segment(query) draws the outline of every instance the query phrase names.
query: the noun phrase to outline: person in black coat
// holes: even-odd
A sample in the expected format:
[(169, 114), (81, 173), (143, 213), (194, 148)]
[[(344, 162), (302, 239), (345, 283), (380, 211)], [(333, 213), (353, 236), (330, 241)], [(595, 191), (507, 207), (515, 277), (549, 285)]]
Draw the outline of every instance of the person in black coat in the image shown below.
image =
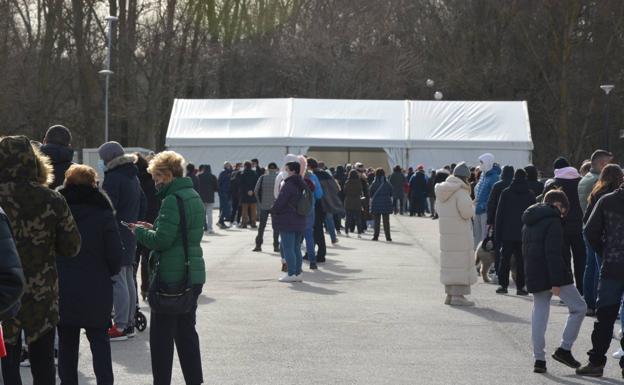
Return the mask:
[(241, 171), (242, 164), (237, 162), (234, 168), (230, 175), (230, 185), (231, 209), (231, 216), (230, 221), (232, 224), (236, 223), (240, 224), (241, 216), (240, 185), (240, 181), (242, 174), (242, 169)]
[(62, 125), (54, 125), (48, 129), (44, 138), (43, 144), (39, 150), (49, 157), (54, 170), (54, 179), (48, 188), (55, 189), (63, 184), (66, 170), (72, 165), (74, 150), (70, 147), (72, 138), (70, 130)]
[(493, 185), (487, 204), (487, 225), (490, 226), (495, 227), (496, 213), (500, 197), (503, 191), (509, 187), (512, 182), (514, 175), (514, 166), (507, 165), (502, 168), (501, 179)]
[(78, 376), (77, 369), (79, 352), (80, 330), (84, 328), (92, 350), (94, 370), (98, 384), (113, 384), (113, 376), (110, 343), (107, 331), (111, 324), (111, 314), (113, 306), (113, 288), (112, 277), (119, 273), (124, 252), (112, 204), (107, 196), (96, 187), (96, 172), (91, 167), (83, 165), (73, 165), (67, 170), (65, 184), (60, 191), (68, 203), (81, 235), (82, 243), (79, 254), (75, 258), (60, 257), (56, 260), (59, 278), (59, 303), (60, 319), (58, 328), (59, 344), (59, 375), (62, 383), (78, 384)]
[(529, 188), (537, 198), (539, 196), (543, 193), (544, 188), (544, 184), (538, 180), (538, 172), (537, 168), (533, 165), (528, 165), (524, 168), (527, 174), (527, 179), (529, 186)]
[(242, 219), (241, 228), (246, 228), (248, 223), (252, 228), (256, 228), (257, 212), (257, 202), (254, 191), (258, 178), (259, 178), (256, 172), (252, 170), (252, 163), (247, 160), (244, 164), (244, 169), (240, 176), (240, 181), (239, 186), (242, 215)]
[(524, 226), (522, 232), (522, 253), (524, 257), (524, 269), (526, 276), (527, 290), (533, 294), (532, 329), (532, 337), (535, 361), (534, 372), (539, 373), (546, 373), (545, 346), (545, 334), (547, 327), (552, 295), (559, 296), (568, 308), (569, 313), (560, 347), (555, 352), (552, 357), (556, 360), (570, 367), (577, 367), (581, 365), (572, 357), (571, 348), (579, 333), (587, 307), (583, 299), (574, 285), (572, 273), (561, 251), (561, 245), (563, 241), (563, 233), (561, 220), (566, 214), (568, 207), (568, 201), (566, 196), (562, 191), (554, 190), (546, 195), (543, 203), (534, 204), (527, 209), (522, 216)]
[(198, 194), (200, 193), (200, 185), (198, 176), (196, 174), (196, 169), (194, 164), (190, 163), (186, 166), (186, 177), (190, 178), (191, 179), (193, 183), (193, 187)]
[(532, 192), (529, 190), (524, 169), (518, 169), (515, 173), (512, 182), (509, 187), (502, 192), (498, 205), (495, 222), (495, 239), (497, 243), (502, 245), (501, 261), (498, 273), (498, 277), (500, 286), (496, 292), (500, 294), (506, 294), (509, 281), (509, 276), (511, 256), (514, 255), (516, 263), (516, 283), (518, 295), (525, 295), (529, 294), (524, 290), (525, 279), (524, 278), (524, 268), (522, 244), (522, 215), (527, 208), (535, 203), (535, 198)]
[(419, 166), (417, 172), (409, 179), (410, 195), (410, 216), (414, 216), (416, 214), (420, 217), (424, 216), (425, 211), (426, 207), (427, 187), (427, 181), (423, 166)]
[[(157, 191), (153, 179), (147, 170), (148, 166), (148, 161), (141, 153), (136, 153), (137, 158), (136, 163), (138, 171), (138, 177), (141, 187), (146, 199), (146, 210), (144, 216), (139, 220), (148, 223), (154, 223), (160, 209), (161, 202), (156, 196)], [(135, 282), (136, 280), (137, 270), (140, 266), (141, 281), (141, 285), (140, 289), (142, 298), (146, 300), (149, 287), (149, 258), (150, 250), (139, 244), (137, 246), (135, 268)]]
[(24, 291), (24, 277), (20, 259), (16, 248), (9, 221), (4, 211), (0, 207), (0, 303), (0, 321), (14, 317), (18, 312), (20, 305), (19, 300)]
[(571, 167), (565, 158), (561, 157), (555, 160), (554, 164), (555, 174), (555, 178), (548, 180), (545, 184), (544, 193), (557, 188), (562, 189), (569, 201), (569, 210), (563, 221), (564, 237), (562, 246), (563, 254), (567, 259), (570, 265), (573, 261), (575, 282), (576, 286), (581, 294), (583, 294), (583, 280), (586, 261), (586, 250), (582, 232), (583, 222), (582, 223), (583, 213), (579, 200), (578, 187), (581, 176), (575, 168)]
[(213, 211), (215, 199), (215, 195), (218, 191), (218, 181), (216, 176), (212, 173), (210, 165), (201, 165), (200, 170), (201, 174), (198, 175), (200, 186), (200, 196), (202, 199), (206, 211), (205, 230), (209, 233), (213, 233)]

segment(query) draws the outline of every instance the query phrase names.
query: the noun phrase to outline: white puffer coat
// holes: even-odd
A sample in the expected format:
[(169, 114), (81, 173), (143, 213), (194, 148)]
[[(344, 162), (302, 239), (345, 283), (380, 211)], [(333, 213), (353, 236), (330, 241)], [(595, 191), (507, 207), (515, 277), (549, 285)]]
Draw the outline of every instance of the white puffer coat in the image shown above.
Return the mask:
[(474, 246), (471, 217), (476, 213), (470, 195), (470, 186), (455, 176), (450, 176), (446, 181), (435, 186), (436, 200), (436, 210), (439, 216), (440, 242), (441, 253), (440, 257), (441, 273), (441, 283), (445, 285), (471, 285), (477, 282), (477, 276), (474, 261)]

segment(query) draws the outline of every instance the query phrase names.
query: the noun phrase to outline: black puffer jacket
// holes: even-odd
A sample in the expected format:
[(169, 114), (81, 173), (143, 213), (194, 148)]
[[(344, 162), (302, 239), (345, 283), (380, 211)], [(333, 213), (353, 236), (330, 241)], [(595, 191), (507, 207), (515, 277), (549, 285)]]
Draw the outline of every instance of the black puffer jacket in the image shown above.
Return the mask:
[(528, 207), (535, 203), (535, 198), (532, 192), (529, 190), (527, 181), (523, 179), (521, 180), (514, 180), (509, 187), (502, 192), (498, 205), (495, 222), (495, 235), (497, 241), (522, 241), (522, 215)]
[(580, 204), (578, 189), (578, 185), (581, 178), (569, 179), (555, 178), (546, 182), (543, 193), (544, 195), (549, 191), (556, 188), (561, 188), (566, 195), (569, 201), (569, 210), (563, 221), (564, 234), (571, 235), (582, 233), (583, 220), (583, 213)]
[(19, 255), (17, 251), (8, 219), (4, 212), (0, 207), (0, 321), (10, 318), (16, 315), (20, 305), (19, 300), (24, 290), (24, 277)]
[(68, 147), (58, 145), (53, 143), (49, 143), (44, 145), (39, 149), (50, 158), (54, 171), (54, 181), (49, 186), (52, 190), (64, 183), (65, 173), (72, 164), (74, 150)]
[(255, 171), (249, 169), (243, 171), (240, 175), (240, 186), (239, 184), (240, 202), (243, 203), (256, 203), (257, 201), (255, 195), (253, 194), (251, 196), (247, 193), (251, 190), (252, 194), (254, 190), (258, 179), (258, 176)]
[(555, 207), (547, 204), (539, 203), (530, 207), (524, 212), (522, 219), (524, 226), (522, 232), (522, 248), (524, 260), (526, 287), (529, 292), (534, 293), (549, 290), (553, 287), (559, 287), (573, 283), (573, 276), (561, 253), (563, 234), (560, 215), (560, 211)]
[(502, 168), (501, 179), (493, 185), (487, 204), (487, 225), (495, 225), (497, 209), (501, 194), (505, 189), (509, 187), (512, 181), (514, 173), (514, 167), (507, 165)]
[(598, 202), (585, 226), (584, 232), (588, 242), (597, 254), (601, 255), (603, 261), (601, 271), (601, 277), (617, 280), (624, 280), (624, 189), (620, 188), (612, 193), (603, 196)]

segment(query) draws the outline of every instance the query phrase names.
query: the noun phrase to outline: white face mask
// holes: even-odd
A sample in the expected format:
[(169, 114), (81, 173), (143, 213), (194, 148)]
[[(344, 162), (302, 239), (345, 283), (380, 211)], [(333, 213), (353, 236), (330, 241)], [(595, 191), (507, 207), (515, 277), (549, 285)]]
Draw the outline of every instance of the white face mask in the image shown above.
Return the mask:
[(101, 159), (99, 159), (98, 162), (97, 166), (98, 170), (99, 173), (101, 178), (103, 178), (105, 174), (105, 169), (106, 169), (104, 161)]

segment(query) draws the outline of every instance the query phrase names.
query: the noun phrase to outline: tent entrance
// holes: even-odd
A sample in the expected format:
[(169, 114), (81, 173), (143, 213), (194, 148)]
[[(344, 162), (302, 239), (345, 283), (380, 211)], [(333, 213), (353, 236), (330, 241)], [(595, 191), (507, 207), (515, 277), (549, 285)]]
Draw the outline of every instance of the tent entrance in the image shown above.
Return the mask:
[(310, 147), (307, 153), (307, 155), (325, 163), (327, 167), (334, 167), (338, 165), (351, 164), (358, 162), (363, 163), (365, 167), (382, 168), (388, 172), (388, 157), (385, 151), (380, 148), (364, 148), (342, 147)]

